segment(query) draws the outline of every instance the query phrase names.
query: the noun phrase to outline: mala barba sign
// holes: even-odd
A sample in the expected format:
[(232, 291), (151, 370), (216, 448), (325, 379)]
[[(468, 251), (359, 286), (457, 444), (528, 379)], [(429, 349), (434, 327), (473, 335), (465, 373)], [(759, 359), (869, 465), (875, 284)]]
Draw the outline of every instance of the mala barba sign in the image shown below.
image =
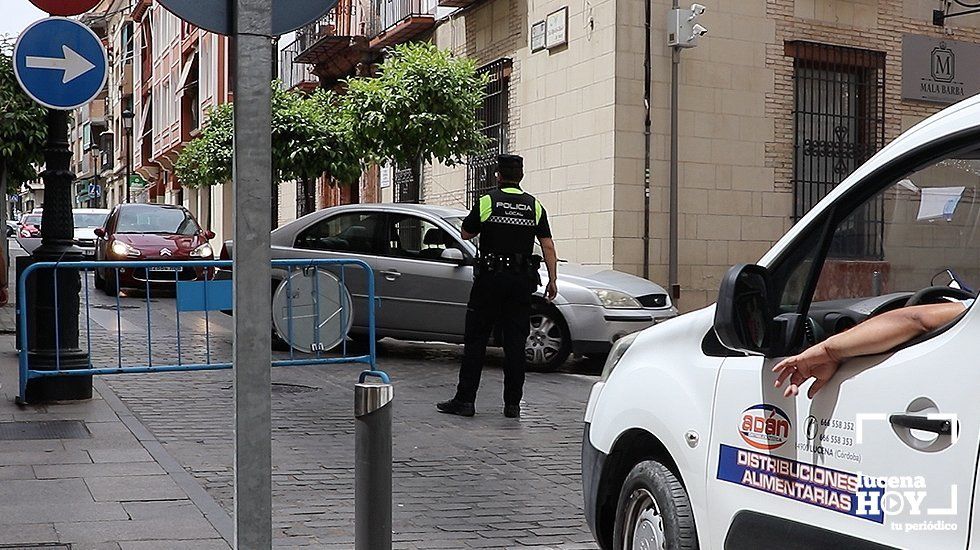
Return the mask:
[(952, 104), (971, 96), (980, 93), (980, 71), (975, 70), (980, 64), (980, 45), (964, 42), (908, 34), (903, 36), (902, 63), (902, 98), (944, 104)]

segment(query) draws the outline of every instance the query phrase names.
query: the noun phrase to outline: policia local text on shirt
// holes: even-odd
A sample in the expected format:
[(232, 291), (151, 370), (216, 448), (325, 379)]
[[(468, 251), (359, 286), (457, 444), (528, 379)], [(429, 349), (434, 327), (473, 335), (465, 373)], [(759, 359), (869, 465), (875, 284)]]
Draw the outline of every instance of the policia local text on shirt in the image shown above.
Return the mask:
[(549, 278), (544, 296), (551, 302), (557, 294), (557, 257), (546, 212), (538, 200), (519, 188), (523, 176), (523, 158), (515, 155), (499, 155), (497, 176), (499, 188), (481, 197), (463, 222), (462, 238), (471, 239), (479, 235), (479, 254), (466, 317), (464, 352), (456, 395), (453, 399), (437, 404), (439, 412), (472, 417), (475, 413), (474, 404), (481, 376), (488, 341), (494, 326), (499, 327), (505, 355), (504, 380), (504, 415), (511, 418), (519, 417), (525, 377), (525, 349), (529, 331), (532, 294), (541, 283), (538, 272), (541, 257), (533, 255), (534, 238), (541, 243)]

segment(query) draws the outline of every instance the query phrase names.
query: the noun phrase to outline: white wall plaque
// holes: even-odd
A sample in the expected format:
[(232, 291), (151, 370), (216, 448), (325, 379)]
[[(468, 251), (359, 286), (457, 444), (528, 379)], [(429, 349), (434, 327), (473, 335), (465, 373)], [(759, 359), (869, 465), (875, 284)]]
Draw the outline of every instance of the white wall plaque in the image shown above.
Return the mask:
[(568, 7), (564, 7), (548, 15), (546, 22), (546, 48), (551, 49), (563, 45), (567, 43), (567, 31)]

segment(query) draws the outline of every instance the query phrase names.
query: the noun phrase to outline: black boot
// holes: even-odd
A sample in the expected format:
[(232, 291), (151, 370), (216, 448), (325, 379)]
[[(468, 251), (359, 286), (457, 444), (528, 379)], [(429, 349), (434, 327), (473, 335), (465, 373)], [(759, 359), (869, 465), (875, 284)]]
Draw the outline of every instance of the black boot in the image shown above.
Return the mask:
[(521, 414), (521, 407), (519, 403), (514, 405), (505, 405), (503, 411), (505, 417), (510, 418), (520, 418)]
[(474, 416), (475, 412), (474, 403), (466, 403), (458, 401), (455, 398), (448, 401), (437, 403), (436, 406), (439, 412), (461, 416), (470, 417)]

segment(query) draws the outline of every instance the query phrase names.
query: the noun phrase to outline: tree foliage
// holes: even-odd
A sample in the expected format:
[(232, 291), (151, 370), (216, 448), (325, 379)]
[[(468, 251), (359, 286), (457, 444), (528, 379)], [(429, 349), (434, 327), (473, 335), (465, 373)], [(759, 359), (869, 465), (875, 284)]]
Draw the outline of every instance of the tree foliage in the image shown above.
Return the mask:
[[(349, 123), (342, 114), (336, 97), (330, 92), (319, 90), (307, 96), (283, 90), (274, 83), (272, 103), (272, 150), (273, 170), (277, 181), (314, 178), (326, 173), (343, 182), (352, 182), (360, 176), (360, 153), (356, 149), (349, 135)], [(206, 124), (200, 135), (189, 143), (179, 155), (175, 167), (175, 172), (182, 185), (194, 188), (224, 183), (231, 179), (232, 171), (234, 125), (234, 104), (225, 104), (208, 111)]]
[(475, 63), (466, 57), (456, 57), (430, 43), (410, 43), (394, 47), (381, 65), (376, 78), (353, 78), (348, 81), (348, 90), (344, 98), (346, 107), (354, 122), (352, 126), (355, 139), (373, 160), (393, 162), (399, 166), (413, 167), (436, 160), (448, 165), (456, 165), (466, 156), (481, 151), (487, 144), (476, 115), (481, 106), (488, 77), (477, 73)]
[(36, 167), (43, 163), (43, 149), (46, 137), (46, 110), (35, 102), (21, 90), (13, 71), (12, 56), (13, 43), (6, 37), (0, 37), (0, 170), (6, 170), (8, 185), (6, 192), (14, 192), (22, 183), (37, 178)]

